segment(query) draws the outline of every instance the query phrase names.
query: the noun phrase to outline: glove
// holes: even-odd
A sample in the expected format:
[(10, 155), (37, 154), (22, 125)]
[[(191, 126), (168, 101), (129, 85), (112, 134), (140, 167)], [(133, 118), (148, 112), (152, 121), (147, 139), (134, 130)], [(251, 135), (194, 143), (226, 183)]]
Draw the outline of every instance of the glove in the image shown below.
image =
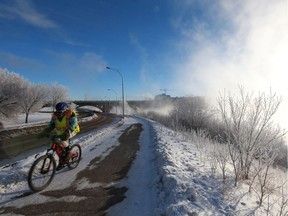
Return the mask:
[(59, 135), (53, 134), (55, 135), (51, 135), (50, 138), (52, 141), (52, 142), (59, 143), (61, 141), (61, 137)]
[(67, 129), (61, 136), (60, 134), (60, 139), (63, 141), (65, 141), (69, 139), (70, 135), (71, 132)]

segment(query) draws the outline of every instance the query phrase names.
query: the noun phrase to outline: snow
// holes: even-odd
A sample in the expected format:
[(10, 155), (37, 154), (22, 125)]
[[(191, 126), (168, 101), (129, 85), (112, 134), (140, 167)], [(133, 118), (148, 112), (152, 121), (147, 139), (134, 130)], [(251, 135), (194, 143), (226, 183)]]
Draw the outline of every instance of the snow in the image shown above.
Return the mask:
[[(174, 216), (199, 215), (277, 215), (279, 207), (275, 202), (270, 208), (270, 214), (266, 213), (267, 205), (259, 207), (257, 203), (257, 197), (255, 193), (248, 194), (248, 185), (244, 183), (234, 188), (232, 173), (223, 185), (219, 170), (213, 176), (208, 155), (209, 147), (205, 140), (189, 140), (182, 134), (171, 130), (156, 122), (134, 116), (126, 116), (124, 122), (118, 121), (100, 130), (95, 130), (88, 134), (76, 136), (71, 143), (80, 143), (83, 151), (83, 159), (77, 168), (68, 172), (58, 172), (47, 190), (63, 189), (73, 182), (77, 173), (86, 166), (94, 158), (100, 155), (104, 157), (109, 154), (113, 146), (119, 145), (117, 139), (123, 130), (136, 123), (141, 123), (144, 129), (140, 138), (140, 149), (127, 177), (118, 183), (112, 183), (121, 186), (126, 185), (129, 189), (126, 193), (127, 198), (109, 209), (107, 215), (112, 216), (123, 215), (127, 216), (144, 215), (157, 215)], [(14, 206), (19, 207), (27, 205), (46, 202), (52, 199), (36, 193), (31, 196), (18, 197), (30, 191), (27, 184), (27, 174), (36, 157), (45, 152), (43, 151), (38, 154), (27, 155), (12, 166), (8, 164), (0, 167), (0, 177), (1, 181), (0, 190), (0, 206)], [(100, 184), (82, 181), (77, 185), (82, 188), (92, 188)], [(84, 197), (65, 197), (66, 201), (76, 202)], [(67, 181), (61, 183), (64, 176)], [(278, 196), (271, 196), (271, 200)], [(288, 178), (284, 173), (283, 178)]]
[[(40, 125), (45, 124), (49, 122), (52, 114), (52, 108), (50, 107), (44, 107), (38, 112), (29, 114), (28, 119), (28, 124), (25, 123), (25, 114), (21, 114), (14, 119), (5, 120), (1, 120), (2, 124), (3, 124), (4, 128), (10, 129), (15, 127), (19, 128), (20, 127), (29, 127), (32, 125)], [(91, 106), (80, 106), (82, 107), (77, 107), (84, 110), (88, 110), (93, 111), (102, 112), (99, 108)], [(80, 120), (82, 121), (87, 121), (97, 117), (97, 116), (95, 113), (94, 115), (83, 119)]]
[(28, 127), (32, 125), (30, 124), (37, 125), (46, 123), (50, 120), (51, 116), (51, 113), (49, 112), (37, 112), (39, 113), (34, 113), (29, 115), (28, 119), (29, 125), (25, 124), (25, 116), (24, 114), (20, 114), (17, 118), (8, 120), (1, 120), (1, 121), (3, 124), (4, 128), (6, 128), (10, 129), (14, 127)]

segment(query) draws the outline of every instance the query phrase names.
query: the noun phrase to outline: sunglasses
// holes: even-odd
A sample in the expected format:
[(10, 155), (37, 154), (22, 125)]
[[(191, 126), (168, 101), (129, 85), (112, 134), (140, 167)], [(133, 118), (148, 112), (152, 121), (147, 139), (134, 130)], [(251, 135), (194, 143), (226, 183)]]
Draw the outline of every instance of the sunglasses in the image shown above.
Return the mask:
[(58, 114), (60, 116), (64, 114), (66, 112), (64, 111), (57, 111), (55, 112), (57, 116)]

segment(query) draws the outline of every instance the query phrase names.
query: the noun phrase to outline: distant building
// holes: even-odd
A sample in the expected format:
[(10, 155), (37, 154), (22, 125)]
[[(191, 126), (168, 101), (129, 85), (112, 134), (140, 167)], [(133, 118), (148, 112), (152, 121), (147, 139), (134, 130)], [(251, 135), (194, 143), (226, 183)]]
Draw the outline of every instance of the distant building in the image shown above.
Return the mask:
[(164, 93), (163, 94), (157, 95), (155, 96), (155, 100), (160, 101), (167, 101), (172, 99), (171, 96)]

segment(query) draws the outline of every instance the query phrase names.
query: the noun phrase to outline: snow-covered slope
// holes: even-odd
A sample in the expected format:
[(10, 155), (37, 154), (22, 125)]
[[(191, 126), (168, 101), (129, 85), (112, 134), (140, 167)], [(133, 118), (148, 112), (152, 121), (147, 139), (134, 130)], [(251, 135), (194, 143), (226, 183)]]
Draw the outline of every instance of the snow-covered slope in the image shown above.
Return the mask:
[[(108, 154), (112, 144), (117, 145), (117, 139), (123, 130), (132, 124), (141, 123), (144, 129), (140, 138), (141, 146), (136, 158), (128, 174), (128, 177), (117, 184), (127, 186), (129, 189), (126, 193), (127, 198), (122, 202), (110, 208), (107, 215), (114, 216), (123, 215), (127, 216), (144, 215), (165, 215), (169, 216), (200, 215), (267, 215), (267, 199), (263, 206), (259, 207), (257, 203), (257, 197), (255, 193), (247, 194), (248, 186), (244, 183), (237, 187), (233, 187), (233, 180), (231, 174), (223, 185), (219, 171), (213, 176), (211, 172), (211, 163), (204, 148), (199, 148), (199, 143), (189, 141), (181, 134), (171, 130), (158, 123), (134, 116), (132, 117), (126, 117), (124, 124), (111, 125), (107, 127), (76, 138), (73, 141), (81, 144), (83, 151), (83, 159), (77, 168), (68, 172), (59, 172), (50, 186), (45, 190), (54, 189), (63, 189), (73, 181), (77, 173), (86, 166), (91, 160), (97, 156)], [(32, 163), (35, 159), (35, 155), (28, 155), (25, 159), (11, 165), (4, 166), (0, 168), (0, 177), (1, 181), (0, 190), (0, 206), (14, 206), (18, 207), (33, 203), (43, 203), (49, 201), (53, 198), (35, 194), (26, 197), (22, 195), (30, 191), (27, 184), (27, 174)], [(279, 211), (279, 204), (275, 202), (269, 206), (270, 210), (268, 215), (276, 215)], [(90, 188), (94, 186), (83, 182), (80, 188)], [(279, 194), (275, 194), (270, 197), (270, 205), (275, 197), (280, 198)], [(70, 201), (75, 202), (82, 197), (73, 197)], [(61, 181), (61, 179), (70, 179), (66, 182)], [(97, 155), (95, 155), (95, 151), (89, 151), (96, 148)]]

